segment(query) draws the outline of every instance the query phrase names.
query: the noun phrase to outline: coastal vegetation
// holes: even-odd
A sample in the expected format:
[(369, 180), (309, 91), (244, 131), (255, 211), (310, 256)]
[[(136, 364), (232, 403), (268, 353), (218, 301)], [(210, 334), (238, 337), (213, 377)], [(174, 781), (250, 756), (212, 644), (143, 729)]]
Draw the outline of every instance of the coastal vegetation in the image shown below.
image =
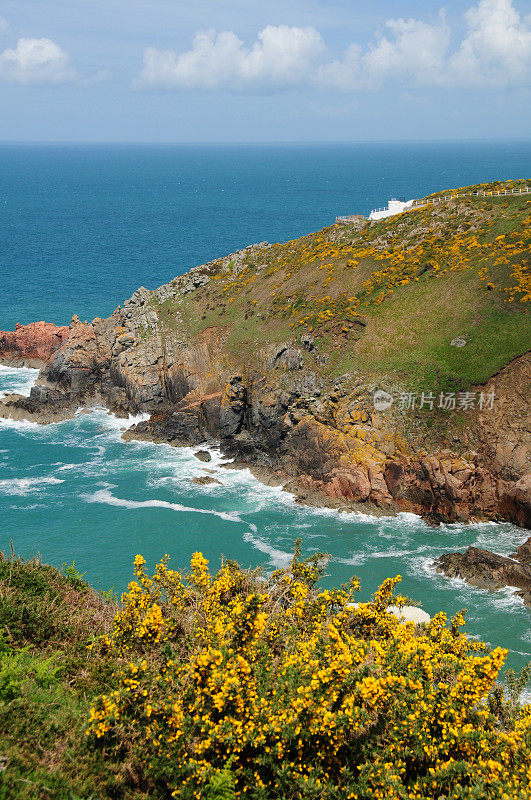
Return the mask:
[[(240, 263), (213, 262), (205, 273), (210, 281), (198, 291), (153, 304), (171, 335), (177, 319), (192, 340), (211, 328), (224, 330), (224, 350), (232, 362), (245, 365), (265, 341), (284, 341), (310, 335), (326, 356), (316, 369), (331, 380), (353, 368), (378, 380), (392, 379), (410, 387), (427, 384), (427, 377), (442, 387), (464, 388), (483, 382), (512, 359), (528, 350), (531, 331), (526, 307), (531, 297), (531, 201), (526, 194), (492, 197), (469, 196), (417, 208), (375, 223), (354, 222), (334, 225), (304, 237), (253, 251)], [(481, 190), (486, 192), (520, 188), (526, 181), (499, 182), (455, 189), (455, 193)], [(465, 335), (467, 348), (447, 347), (447, 340)]]
[[(519, 191), (526, 181), (508, 181), (461, 188), (455, 194), (376, 222), (357, 218), (284, 243), (261, 242), (199, 266), (153, 290), (141, 287), (107, 318), (84, 323), (74, 316), (62, 344), (53, 352), (29, 398), (9, 396), (0, 401), (0, 416), (46, 423), (73, 416), (79, 406), (101, 403), (120, 415), (145, 413), (149, 416), (124, 432), (124, 437), (183, 445), (217, 441), (223, 453), (258, 469), (306, 502), (419, 513), (434, 522), (504, 519), (522, 526), (531, 524), (531, 483), (527, 437), (531, 327), (529, 322), (531, 201), (528, 193), (495, 195), (494, 190)], [(5, 338), (8, 351), (20, 361), (20, 329)]]
[(400, 576), (385, 580), (370, 602), (354, 604), (360, 586), (355, 577), (339, 589), (325, 590), (318, 585), (328, 559), (322, 553), (303, 560), (297, 543), (291, 564), (270, 574), (224, 560), (215, 572), (201, 553), (193, 553), (189, 570), (175, 571), (165, 555), (150, 574), (141, 554), (134, 559), (134, 577), (119, 603), (112, 593), (96, 593), (71, 564), (60, 569), (3, 555), (0, 561), (0, 715), (1, 745), (0, 798), (84, 798), (180, 798), (276, 800), (351, 798), (491, 798), (523, 800), (531, 796), (531, 707), (518, 702), (522, 681), (506, 673), (504, 687), (498, 681), (506, 651), (466, 637), (463, 613), (448, 621), (442, 612), (421, 626), (401, 623), (386, 607), (407, 602), (395, 592)]

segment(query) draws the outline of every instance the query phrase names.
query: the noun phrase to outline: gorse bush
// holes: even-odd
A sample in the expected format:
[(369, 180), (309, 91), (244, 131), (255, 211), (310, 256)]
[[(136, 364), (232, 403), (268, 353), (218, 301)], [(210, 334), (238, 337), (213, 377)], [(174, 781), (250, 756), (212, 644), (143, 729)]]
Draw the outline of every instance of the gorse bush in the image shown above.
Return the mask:
[(328, 799), (359, 798), (531, 798), (531, 708), (506, 701), (494, 685), (507, 652), (499, 648), (489, 652), (484, 644), (466, 638), (460, 613), (448, 624), (442, 612), (422, 627), (402, 623), (385, 608), (405, 601), (393, 593), (400, 576), (384, 581), (370, 603), (352, 604), (359, 586), (355, 579), (338, 590), (322, 590), (316, 585), (326, 562), (321, 554), (304, 561), (297, 552), (289, 567), (266, 577), (225, 560), (217, 574), (211, 574), (206, 558), (195, 552), (188, 575), (169, 569), (166, 556), (149, 577), (142, 556), (135, 558), (135, 574), (109, 632), (91, 647), (123, 664), (115, 673), (113, 690), (99, 697), (91, 709), (87, 741), (111, 761), (131, 750), (154, 787), (176, 798)]

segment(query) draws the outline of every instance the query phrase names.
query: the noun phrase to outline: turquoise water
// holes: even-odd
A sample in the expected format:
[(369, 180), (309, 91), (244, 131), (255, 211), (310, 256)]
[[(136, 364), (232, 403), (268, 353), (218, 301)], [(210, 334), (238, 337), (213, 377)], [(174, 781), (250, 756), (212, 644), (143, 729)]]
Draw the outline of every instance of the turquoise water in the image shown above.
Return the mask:
[[(320, 228), (341, 213), (370, 211), (393, 195), (413, 197), (441, 188), (497, 178), (519, 177), (528, 174), (531, 144), (220, 147), (216, 148), (0, 146), (0, 329), (37, 319), (66, 322), (74, 311), (84, 318), (108, 314), (140, 284), (153, 288), (196, 264), (259, 240), (280, 241)], [(248, 471), (226, 469), (217, 451), (208, 465), (197, 460), (191, 449), (122, 441), (121, 430), (127, 423), (94, 408), (70, 421), (46, 427), (0, 420), (0, 548), (7, 550), (12, 538), (16, 552), (29, 556), (37, 553), (55, 565), (73, 561), (95, 586), (122, 591), (130, 578), (133, 555), (142, 551), (151, 565), (167, 551), (176, 567), (186, 566), (194, 549), (202, 550), (215, 567), (222, 553), (247, 565), (263, 564), (267, 569), (286, 562), (296, 538), (301, 535), (305, 552), (326, 551), (332, 555), (325, 583), (335, 586), (356, 573), (362, 580), (362, 599), (366, 599), (386, 576), (403, 575), (401, 590), (431, 613), (468, 608), (468, 632), (511, 650), (509, 664), (518, 668), (531, 658), (531, 614), (510, 589), (491, 594), (436, 574), (431, 563), (440, 553), (475, 545), (508, 554), (527, 537), (526, 532), (507, 524), (428, 526), (412, 514), (380, 519), (297, 506), (290, 495), (257, 482)], [(36, 372), (0, 367), (0, 391), (29, 391)], [(222, 485), (199, 486), (190, 481), (211, 468)]]
[[(433, 614), (442, 609), (449, 614), (467, 607), (469, 632), (489, 642), (511, 648), (510, 665), (521, 666), (531, 658), (530, 612), (509, 588), (494, 594), (469, 587), (461, 580), (449, 580), (435, 573), (431, 561), (441, 553), (474, 545), (508, 554), (527, 537), (525, 532), (509, 524), (445, 525), (433, 529), (413, 514), (401, 514), (396, 518), (380, 518), (298, 506), (290, 495), (277, 488), (262, 486), (248, 471), (227, 469), (218, 451), (212, 450), (212, 462), (200, 463), (192, 449), (138, 442), (125, 443), (121, 438), (122, 429), (133, 422), (117, 419), (101, 408), (79, 413), (74, 420), (48, 426), (0, 420), (0, 517), (4, 549), (12, 537), (16, 551), (29, 555), (40, 553), (45, 561), (59, 565), (73, 560), (94, 586), (121, 591), (131, 576), (131, 564), (136, 553), (143, 553), (151, 567), (163, 553), (169, 553), (175, 566), (186, 566), (194, 549), (202, 550), (216, 567), (222, 554), (245, 565), (263, 565), (268, 569), (287, 563), (296, 537), (302, 537), (305, 552), (326, 551), (332, 555), (324, 584), (337, 585), (355, 574), (362, 580), (361, 597), (366, 600), (386, 576), (403, 575), (401, 590)], [(0, 388), (27, 391), (36, 373), (31, 370), (1, 368)], [(221, 484), (197, 485), (190, 479), (206, 474), (206, 467)]]

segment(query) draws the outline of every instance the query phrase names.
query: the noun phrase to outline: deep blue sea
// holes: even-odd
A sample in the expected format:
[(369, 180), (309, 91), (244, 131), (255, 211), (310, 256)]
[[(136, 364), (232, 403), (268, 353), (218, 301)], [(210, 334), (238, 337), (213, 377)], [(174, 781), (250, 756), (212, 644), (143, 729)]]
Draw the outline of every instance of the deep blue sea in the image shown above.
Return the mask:
[[(193, 266), (257, 241), (283, 241), (329, 225), (339, 213), (367, 213), (393, 196), (418, 197), (432, 191), (495, 179), (526, 177), (530, 173), (531, 147), (529, 143), (515, 143), (204, 146), (0, 145), (0, 329), (40, 319), (65, 324), (75, 312), (84, 319), (107, 315), (141, 284), (152, 289)], [(74, 420), (48, 426), (0, 421), (0, 548), (6, 550), (12, 538), (16, 552), (29, 556), (39, 552), (46, 561), (59, 565), (73, 562), (95, 586), (121, 591), (130, 579), (133, 556), (140, 551), (151, 562), (168, 552), (175, 567), (185, 566), (193, 550), (200, 549), (216, 566), (222, 553), (247, 565), (272, 566), (285, 563), (297, 537), (302, 536), (305, 552), (326, 551), (333, 556), (325, 583), (336, 585), (356, 573), (362, 580), (361, 598), (366, 600), (385, 576), (403, 575), (401, 589), (431, 613), (467, 608), (469, 633), (510, 649), (509, 664), (518, 667), (531, 659), (531, 613), (509, 589), (493, 594), (436, 574), (431, 563), (438, 554), (473, 544), (508, 554), (527, 537), (526, 532), (507, 524), (454, 525), (431, 528), (412, 514), (383, 519), (300, 507), (281, 489), (261, 486), (246, 470), (226, 470), (217, 451), (209, 465), (222, 485), (199, 486), (190, 481), (206, 468), (189, 449), (122, 441), (121, 430), (127, 423), (98, 408), (80, 412)], [(36, 372), (0, 367), (0, 392), (29, 390)]]

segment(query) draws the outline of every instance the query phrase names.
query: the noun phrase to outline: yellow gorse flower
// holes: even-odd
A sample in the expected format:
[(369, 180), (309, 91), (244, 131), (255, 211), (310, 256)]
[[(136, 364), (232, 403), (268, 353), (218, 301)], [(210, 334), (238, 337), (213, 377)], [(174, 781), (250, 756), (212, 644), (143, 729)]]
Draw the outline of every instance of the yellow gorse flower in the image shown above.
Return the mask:
[(157, 566), (152, 577), (146, 576), (144, 559), (135, 558), (135, 579), (125, 593), (110, 636), (100, 646), (115, 653), (124, 666), (114, 675), (114, 689), (96, 701), (89, 716), (89, 742), (106, 742), (107, 752), (133, 741), (144, 769), (155, 773), (163, 759), (168, 791), (178, 798), (212, 798), (213, 787), (225, 782), (235, 798), (421, 798), (489, 798), (531, 800), (531, 706), (515, 706), (504, 700), (495, 684), (507, 652), (466, 638), (462, 613), (448, 623), (442, 612), (422, 627), (402, 623), (385, 609), (391, 604), (404, 604), (406, 599), (393, 593), (401, 576), (384, 581), (370, 602), (353, 605), (352, 600), (359, 587), (356, 578), (340, 589), (319, 589), (317, 584), (326, 562), (322, 553), (302, 561), (298, 548), (290, 565), (266, 578), (225, 560), (215, 575), (201, 553), (194, 553), (188, 576), (168, 569), (166, 556)]

